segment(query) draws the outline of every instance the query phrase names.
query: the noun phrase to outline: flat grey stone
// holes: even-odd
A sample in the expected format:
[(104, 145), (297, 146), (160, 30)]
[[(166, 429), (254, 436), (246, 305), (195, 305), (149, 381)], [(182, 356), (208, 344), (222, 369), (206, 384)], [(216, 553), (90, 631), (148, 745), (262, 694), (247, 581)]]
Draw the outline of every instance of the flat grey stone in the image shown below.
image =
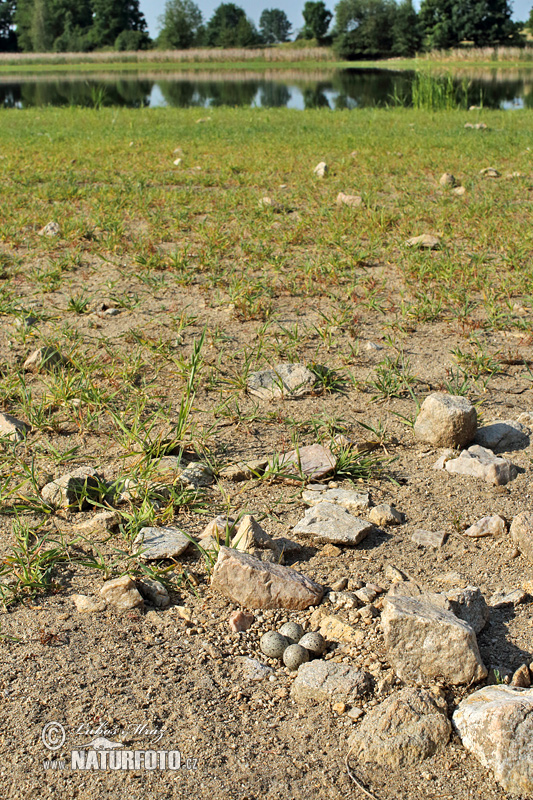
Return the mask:
[(412, 766), (444, 749), (451, 735), (452, 727), (446, 715), (445, 704), (439, 702), (428, 690), (405, 688), (396, 692), (370, 711), (349, 740), (350, 751), (358, 762), (384, 764), (388, 765), (394, 769), (401, 769)]
[(189, 485), (196, 489), (203, 487), (210, 486), (214, 481), (214, 476), (211, 468), (199, 462), (190, 462), (181, 473), (179, 476), (180, 483), (184, 483)]
[(374, 528), (372, 523), (355, 517), (342, 508), (334, 504), (323, 502), (311, 507), (306, 510), (304, 519), (299, 522), (293, 529), (294, 533), (313, 537), (318, 542), (354, 546), (360, 543)]
[(310, 506), (316, 505), (317, 503), (326, 502), (336, 504), (351, 512), (366, 510), (370, 507), (370, 499), (368, 493), (359, 493), (352, 491), (341, 489), (330, 489), (322, 487), (310, 487), (302, 493), (302, 498), (303, 502)]
[(480, 478), (494, 485), (504, 485), (515, 478), (518, 473), (517, 467), (508, 460), (494, 455), (491, 450), (486, 449), (478, 445), (474, 445), (462, 451), (459, 457), (446, 462), (445, 469), (450, 473)]
[(191, 543), (189, 539), (177, 528), (169, 526), (161, 527), (145, 527), (141, 529), (134, 541), (134, 545), (143, 551), (139, 556), (144, 560), (155, 560), (162, 559), (177, 558), (184, 553)]
[(435, 678), (439, 678), (453, 685), (469, 684), (485, 678), (488, 672), (481, 659), (475, 634), (472, 628), (452, 613), (419, 599), (387, 596), (381, 619), (388, 658), (398, 676), (407, 683), (424, 684)]
[(453, 716), (453, 722), (459, 733), (463, 746), (477, 758), (484, 767), (492, 770), (496, 779), (505, 791), (524, 798), (533, 796), (533, 690), (502, 685), (484, 687), (465, 698), (459, 705)]
[(271, 399), (283, 397), (288, 400), (300, 397), (313, 391), (316, 381), (315, 375), (302, 364), (281, 363), (270, 369), (263, 370), (251, 374), (248, 379), (248, 392), (262, 399)]
[(443, 531), (429, 531), (422, 529), (418, 529), (412, 534), (411, 539), (415, 544), (426, 547), (430, 547), (434, 549), (440, 549), (446, 541), (447, 533)]
[(356, 669), (349, 665), (315, 659), (301, 665), (291, 688), (291, 695), (297, 703), (322, 702), (339, 702), (352, 703), (356, 700), (370, 693), (372, 684), (368, 674)]
[(530, 444), (529, 431), (519, 422), (507, 420), (488, 425), (478, 429), (475, 438), (475, 443), (494, 452), (504, 452), (526, 448)]

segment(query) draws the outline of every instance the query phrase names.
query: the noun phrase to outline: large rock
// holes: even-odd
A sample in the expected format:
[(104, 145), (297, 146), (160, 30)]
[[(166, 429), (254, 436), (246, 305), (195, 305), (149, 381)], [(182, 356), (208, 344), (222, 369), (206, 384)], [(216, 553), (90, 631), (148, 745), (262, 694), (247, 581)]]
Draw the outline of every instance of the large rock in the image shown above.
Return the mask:
[(529, 437), (527, 429), (519, 422), (507, 420), (488, 425), (478, 429), (475, 438), (475, 443), (496, 452), (505, 452), (513, 450), (522, 449), (529, 445)]
[(347, 511), (335, 504), (324, 502), (311, 507), (306, 510), (304, 518), (294, 528), (292, 532), (313, 537), (316, 541), (341, 545), (356, 546), (375, 528), (371, 523), (353, 516)]
[(0, 437), (5, 437), (17, 441), (22, 440), (31, 429), (29, 425), (8, 414), (0, 413)]
[(475, 408), (466, 398), (442, 393), (435, 393), (430, 395), (424, 400), (414, 426), (414, 434), (417, 439), (430, 444), (435, 447), (465, 447), (475, 436), (477, 424), (477, 414)]
[(210, 584), (212, 588), (245, 608), (285, 608), (293, 610), (300, 610), (319, 603), (323, 595), (323, 587), (295, 570), (281, 565), (262, 561), (248, 554), (221, 546)]
[(41, 489), (41, 495), (44, 501), (55, 508), (76, 508), (80, 510), (87, 507), (90, 501), (101, 502), (103, 492), (105, 495), (105, 488), (97, 472), (90, 468), (82, 467), (64, 475), (54, 481), (47, 484)]
[(369, 675), (348, 665), (315, 659), (303, 664), (299, 667), (297, 676), (291, 688), (291, 695), (298, 703), (319, 702), (343, 702), (349, 704), (370, 693), (372, 686), (371, 680)]
[(314, 506), (322, 502), (332, 503), (340, 506), (352, 513), (355, 512), (368, 509), (370, 505), (369, 493), (358, 493), (353, 491), (342, 489), (326, 489), (324, 486), (319, 489), (308, 489), (302, 493), (302, 498), (303, 502), (310, 506)]
[(469, 684), (487, 677), (487, 671), (481, 659), (475, 634), (472, 628), (452, 613), (422, 600), (403, 597), (387, 597), (384, 603), (384, 610), (381, 619), (389, 661), (400, 678), (407, 682), (423, 684), (434, 678), (440, 678), (453, 685)]
[(412, 766), (442, 750), (448, 742), (452, 728), (445, 712), (445, 703), (439, 704), (436, 698), (426, 690), (405, 688), (395, 693), (369, 712), (349, 741), (350, 750), (360, 762), (386, 764), (396, 769)]
[(294, 399), (312, 391), (316, 382), (316, 376), (302, 364), (281, 363), (272, 368), (253, 373), (248, 377), (248, 392), (262, 399), (270, 399), (282, 397), (286, 399)]
[(517, 546), (520, 551), (529, 561), (533, 561), (533, 512), (528, 511), (524, 511), (515, 516), (511, 524), (510, 533), (513, 541)]
[(190, 544), (191, 540), (177, 528), (169, 526), (163, 526), (161, 527), (145, 527), (141, 529), (134, 541), (134, 545), (141, 549), (140, 558), (146, 560), (152, 560), (176, 558), (183, 554)]
[(463, 451), (458, 458), (446, 461), (445, 469), (450, 473), (480, 478), (494, 485), (504, 485), (515, 478), (518, 473), (517, 467), (508, 460), (494, 455), (491, 450), (486, 449), (478, 445), (474, 445)]
[(533, 797), (533, 689), (524, 689), (501, 685), (483, 687), (462, 701), (453, 716), (453, 722), (459, 733), (463, 744), (484, 766), (493, 770), (495, 778), (507, 792), (526, 798)]

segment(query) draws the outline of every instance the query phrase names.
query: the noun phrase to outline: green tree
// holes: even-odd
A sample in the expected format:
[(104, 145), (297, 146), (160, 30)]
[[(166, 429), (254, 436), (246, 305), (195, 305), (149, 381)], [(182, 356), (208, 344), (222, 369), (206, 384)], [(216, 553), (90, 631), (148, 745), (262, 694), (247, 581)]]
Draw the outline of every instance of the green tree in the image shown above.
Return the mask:
[(0, 52), (11, 51), (16, 50), (17, 46), (16, 34), (13, 28), (14, 22), (15, 0), (0, 0)]
[(203, 20), (202, 13), (197, 5), (191, 0), (167, 0), (164, 12), (158, 19), (160, 31), (157, 41), (158, 46), (165, 49), (186, 49), (200, 43), (203, 32)]
[(123, 31), (137, 31), (144, 35), (143, 40), (146, 46), (149, 42), (146, 21), (140, 9), (139, 0), (92, 0), (93, 22), (90, 32), (90, 41), (95, 48), (110, 46), (114, 46), (117, 38)]
[(418, 15), (412, 4), (412, 0), (404, 0), (397, 7), (392, 28), (392, 52), (394, 56), (406, 57), (410, 57), (414, 55), (421, 49), (422, 41), (422, 37), (419, 24)]
[(284, 11), (277, 9), (264, 9), (260, 17), (259, 26), (260, 34), (266, 44), (271, 44), (288, 41), (289, 36), (291, 32), (291, 25)]
[(465, 40), (473, 42), (477, 46), (495, 45), (520, 41), (518, 25), (512, 21), (510, 4), (507, 0), (422, 0), (419, 16), (421, 28), (425, 36), (426, 46), (430, 49), (451, 48)]
[(56, 50), (61, 51), (87, 49), (87, 45), (83, 46), (83, 42), (92, 23), (92, 11), (91, 0), (16, 0), (16, 10), (14, 16), (18, 45), (23, 51)]
[(311, 0), (307, 0), (302, 13), (305, 24), (300, 36), (301, 38), (310, 39), (314, 38), (320, 41), (326, 36), (333, 14), (326, 8), (325, 3), (320, 0), (315, 1)]
[(341, 0), (336, 7), (335, 32), (335, 49), (339, 56), (349, 60), (380, 57), (390, 55), (393, 50), (393, 30), (396, 19), (397, 6), (393, 0)]
[(533, 33), (533, 8), (532, 6), (528, 20), (526, 24), (530, 32)]
[(243, 9), (232, 3), (223, 3), (217, 7), (207, 24), (205, 37), (208, 46), (228, 48), (229, 47), (240, 47), (252, 45), (259, 43), (260, 37), (255, 27), (247, 18)]

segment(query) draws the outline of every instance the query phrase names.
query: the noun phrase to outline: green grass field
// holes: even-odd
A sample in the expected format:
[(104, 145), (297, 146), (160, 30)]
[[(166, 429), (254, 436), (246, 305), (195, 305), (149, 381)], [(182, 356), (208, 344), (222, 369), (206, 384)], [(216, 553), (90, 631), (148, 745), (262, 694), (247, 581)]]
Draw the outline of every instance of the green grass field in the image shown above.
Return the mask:
[[(39, 496), (44, 474), (58, 475), (87, 460), (113, 463), (116, 475), (145, 480), (145, 489), (122, 515), (124, 538), (129, 548), (141, 524), (167, 522), (182, 506), (198, 508), (199, 499), (179, 491), (151, 503), (148, 480), (158, 457), (174, 448), (192, 450), (216, 469), (244, 454), (237, 444), (241, 432), (260, 425), (273, 432), (271, 445), (279, 450), (343, 430), (332, 407), (326, 416), (288, 417), (259, 411), (245, 393), (248, 371), (283, 360), (327, 365), (316, 373), (323, 392), (364, 391), (374, 400), (422, 394), (399, 345), (419, 326), (444, 325), (466, 340), (453, 355), (460, 369), (453, 375), (455, 394), (470, 391), (480, 376), (497, 374), (500, 366), (478, 336), (503, 329), (528, 337), (533, 290), (531, 112), (368, 110), (345, 112), (222, 109), (218, 110), (43, 109), (0, 111), (0, 177), (2, 196), (0, 223), (0, 313), (4, 322), (0, 356), (0, 408), (33, 426), (28, 442), (15, 446), (5, 439), (0, 497), (4, 514), (22, 516), (16, 548), (3, 563), (2, 572), (19, 576), (9, 592), (41, 590), (50, 576), (27, 529), (50, 535), (49, 509)], [(363, 387), (358, 365), (360, 331), (366, 323), (378, 328), (393, 348)], [(69, 361), (65, 369), (35, 374), (24, 372), (21, 365), (31, 350), (43, 343), (58, 348)], [(91, 551), (94, 566), (110, 575), (135, 567), (110, 553), (107, 560)], [(431, 251), (405, 247), (406, 239), (425, 233), (440, 236), (441, 248)], [(124, 312), (106, 323), (93, 313), (98, 301)], [(462, 197), (438, 183), (446, 170), (466, 189)], [(335, 205), (339, 191), (362, 197), (359, 208)], [(45, 237), (37, 232), (51, 220), (60, 226), (59, 236)], [(327, 176), (319, 180), (312, 170), (320, 160), (328, 164)], [(365, 475), (365, 463), (350, 463), (346, 474)], [(484, 177), (479, 171), (493, 166), (501, 177)], [(225, 425), (237, 426), (224, 443), (221, 431)], [(39, 324), (28, 327), (23, 320), (33, 314)], [(487, 129), (464, 128), (481, 120)], [(68, 558), (62, 541), (57, 559)]]

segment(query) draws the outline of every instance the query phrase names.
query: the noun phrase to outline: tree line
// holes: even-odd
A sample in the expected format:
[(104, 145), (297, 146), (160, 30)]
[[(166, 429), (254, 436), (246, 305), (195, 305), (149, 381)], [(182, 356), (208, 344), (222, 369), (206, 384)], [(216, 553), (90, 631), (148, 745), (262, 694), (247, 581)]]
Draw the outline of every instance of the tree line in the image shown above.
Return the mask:
[[(207, 21), (194, 0), (167, 0), (163, 15), (159, 19), (160, 34), (152, 41), (138, 0), (0, 0), (0, 51), (45, 52), (84, 52), (101, 49), (136, 50), (157, 47), (168, 49), (185, 49), (193, 47), (242, 47), (279, 44), (289, 41), (293, 28), (284, 11), (274, 8), (263, 10), (257, 28), (242, 8), (233, 3), (221, 3)], [(511, 18), (511, 8), (508, 0), (422, 0), (418, 13), (410, 0), (339, 0), (332, 13), (322, 0), (307, 0), (303, 12), (303, 26), (295, 33), (296, 39), (332, 46), (339, 57), (347, 60), (411, 55), (426, 50), (454, 47), (465, 41), (480, 46), (523, 43), (523, 28), (528, 25), (533, 31), (533, 8), (528, 23), (516, 23)]]

